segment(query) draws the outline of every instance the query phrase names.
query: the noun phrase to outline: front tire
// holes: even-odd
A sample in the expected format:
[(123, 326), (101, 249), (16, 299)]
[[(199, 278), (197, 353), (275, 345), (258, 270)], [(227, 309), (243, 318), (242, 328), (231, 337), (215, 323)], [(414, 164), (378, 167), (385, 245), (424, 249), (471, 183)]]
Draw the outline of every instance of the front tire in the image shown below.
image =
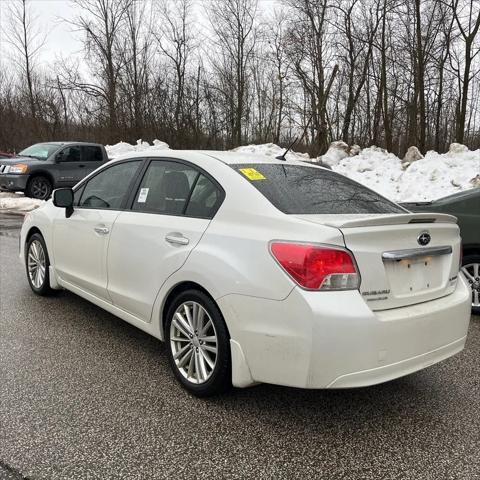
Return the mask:
[(475, 254), (470, 254), (463, 257), (462, 267), (461, 269), (464, 274), (467, 281), (472, 291), (472, 313), (480, 316), (480, 254), (473, 253)]
[(222, 314), (213, 300), (203, 292), (198, 290), (188, 290), (178, 295), (168, 309), (165, 327), (165, 336), (169, 361), (171, 367), (177, 379), (185, 389), (194, 395), (201, 397), (212, 396), (226, 391), (231, 385), (231, 362), (229, 336)]
[(50, 288), (49, 269), (50, 264), (46, 245), (43, 238), (40, 234), (36, 233), (31, 236), (26, 243), (25, 254), (25, 259), (27, 278), (32, 291), (36, 294), (42, 296), (50, 295), (54, 291)]
[(31, 178), (28, 182), (25, 192), (26, 196), (36, 199), (43, 200), (47, 200), (50, 196), (52, 192), (53, 187), (51, 181), (47, 177), (38, 175)]

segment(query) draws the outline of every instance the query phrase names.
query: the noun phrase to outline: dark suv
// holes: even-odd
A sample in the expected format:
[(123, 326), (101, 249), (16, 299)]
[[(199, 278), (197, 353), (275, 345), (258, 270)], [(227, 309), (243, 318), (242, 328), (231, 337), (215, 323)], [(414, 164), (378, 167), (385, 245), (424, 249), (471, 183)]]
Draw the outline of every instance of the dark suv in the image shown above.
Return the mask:
[(7, 159), (0, 159), (0, 190), (16, 192), (23, 191), (27, 196), (38, 199), (48, 199), (54, 188), (73, 186), (83, 178), (109, 159), (103, 145), (90, 143), (76, 142), (49, 142), (35, 144), (21, 151), (17, 156)]

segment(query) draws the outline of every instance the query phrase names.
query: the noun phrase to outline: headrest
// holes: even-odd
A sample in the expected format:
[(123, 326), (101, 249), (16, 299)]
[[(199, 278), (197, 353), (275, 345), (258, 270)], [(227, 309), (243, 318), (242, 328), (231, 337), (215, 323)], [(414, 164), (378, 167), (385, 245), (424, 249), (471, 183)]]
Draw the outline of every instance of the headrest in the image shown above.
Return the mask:
[(164, 184), (165, 197), (168, 199), (186, 199), (190, 191), (190, 186), (186, 174), (182, 172), (175, 171), (166, 173), (163, 180)]

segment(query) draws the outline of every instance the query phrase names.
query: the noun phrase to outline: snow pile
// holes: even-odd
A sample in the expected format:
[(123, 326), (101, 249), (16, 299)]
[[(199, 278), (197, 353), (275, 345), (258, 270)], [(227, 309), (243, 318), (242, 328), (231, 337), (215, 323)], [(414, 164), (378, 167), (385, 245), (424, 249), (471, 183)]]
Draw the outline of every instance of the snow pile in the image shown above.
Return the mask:
[[(272, 143), (268, 143), (266, 144), (241, 146), (234, 149), (231, 151), (242, 153), (249, 153), (255, 155), (261, 155), (275, 158), (274, 157), (282, 155), (286, 149)], [(302, 160), (306, 161), (310, 160), (309, 154), (305, 153), (301, 153), (289, 151), (286, 156), (286, 160)]]
[(452, 144), (450, 151), (442, 155), (432, 151), (427, 152), (424, 158), (417, 159), (404, 170), (402, 162), (397, 156), (377, 147), (364, 148), (357, 156), (343, 158), (334, 162), (331, 161), (331, 153), (327, 152), (327, 162), (332, 166), (334, 170), (359, 182), (389, 198), (398, 202), (434, 200), (475, 186), (475, 179), (480, 173), (480, 150), (472, 151), (462, 145)]
[(469, 151), (468, 147), (462, 144), (457, 143), (453, 143), (450, 145), (449, 152), (449, 153), (454, 154), (467, 152)]
[(21, 194), (10, 193), (6, 192), (2, 192), (0, 195), (0, 210), (18, 212), (22, 213), (30, 211), (38, 207), (44, 203), (44, 200), (39, 200), (28, 198)]
[(410, 147), (409, 147), (403, 159), (403, 163), (404, 167), (408, 166), (412, 163), (421, 159), (424, 158), (424, 157), (416, 146), (412, 146)]
[[(344, 142), (340, 141), (332, 142), (327, 152), (321, 157), (320, 157), (322, 161), (330, 166), (335, 170), (335, 168), (339, 163), (342, 159), (349, 157), (349, 149), (348, 145)], [(355, 151), (355, 155), (359, 154), (361, 150), (360, 149)]]
[(398, 201), (398, 194), (397, 189), (400, 184), (399, 182), (404, 172), (402, 168), (401, 160), (397, 156), (377, 147), (372, 147), (361, 150), (359, 154), (353, 157), (348, 156), (338, 159), (339, 155), (335, 158), (330, 149), (322, 159), (331, 166), (333, 170), (361, 183), (389, 198)]
[(134, 145), (124, 142), (120, 142), (114, 145), (106, 145), (105, 148), (110, 159), (114, 158), (121, 155), (132, 152), (151, 151), (155, 151), (169, 149), (169, 145), (166, 143), (159, 140), (154, 140), (152, 145), (145, 141), (138, 139), (136, 145)]

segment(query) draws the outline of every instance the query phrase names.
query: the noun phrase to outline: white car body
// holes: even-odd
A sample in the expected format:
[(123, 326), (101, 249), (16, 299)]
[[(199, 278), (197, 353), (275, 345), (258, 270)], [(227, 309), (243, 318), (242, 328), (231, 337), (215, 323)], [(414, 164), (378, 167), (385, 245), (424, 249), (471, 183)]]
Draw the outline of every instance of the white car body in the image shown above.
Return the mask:
[[(112, 210), (75, 208), (73, 215), (66, 219), (65, 209), (55, 207), (51, 201), (26, 216), (21, 232), (20, 257), (24, 262), (27, 236), (37, 229), (44, 238), (50, 257), (50, 286), (55, 289), (64, 288), (75, 293), (159, 339), (164, 339), (163, 322), (165, 302), (173, 289), (185, 282), (197, 284), (214, 299), (224, 318), (230, 337), (233, 386), (244, 387), (262, 382), (305, 388), (338, 388), (368, 386), (409, 374), (452, 356), (464, 348), (470, 317), (471, 293), (459, 271), (461, 240), (455, 218), (447, 215), (402, 213), (398, 214), (296, 215), (282, 213), (230, 164), (282, 164), (321, 168), (303, 163), (226, 152), (162, 151), (148, 157), (186, 161), (207, 171), (225, 190), (225, 198), (213, 219)], [(361, 276), (360, 288), (340, 291), (313, 291), (302, 288), (280, 267), (269, 251), (272, 241), (302, 242), (337, 246), (352, 252)], [(385, 252), (419, 250), (418, 237), (424, 230), (430, 233), (431, 241), (421, 259), (422, 263), (405, 261), (385, 262)], [(189, 238), (188, 246), (164, 241), (171, 233)], [(446, 246), (450, 248), (450, 254), (429, 258), (427, 253)], [(124, 158), (145, 158), (146, 154), (136, 153)], [(432, 264), (424, 271), (422, 264), (426, 257)], [(98, 234), (97, 228), (105, 228), (108, 234)]]

